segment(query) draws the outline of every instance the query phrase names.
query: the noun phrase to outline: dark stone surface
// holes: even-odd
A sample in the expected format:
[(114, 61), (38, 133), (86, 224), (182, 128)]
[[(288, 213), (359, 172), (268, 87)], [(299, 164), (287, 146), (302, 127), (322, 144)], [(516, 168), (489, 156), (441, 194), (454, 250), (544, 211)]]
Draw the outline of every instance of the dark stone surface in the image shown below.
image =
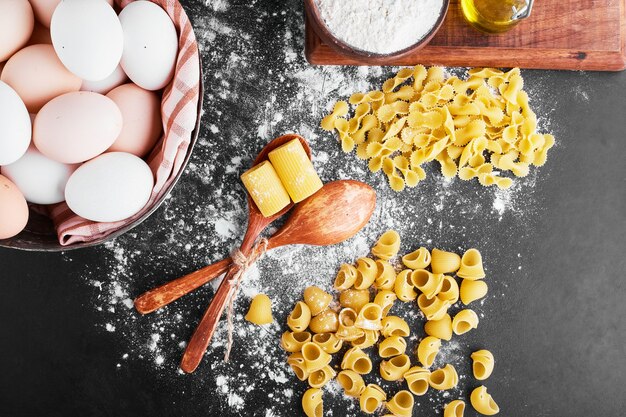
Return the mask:
[[(282, 365), (285, 356), (274, 348), (251, 359), (247, 354), (259, 332), (237, 339), (231, 364), (220, 363), (224, 351), (212, 348), (197, 374), (183, 377), (175, 369), (182, 351), (177, 342), (188, 339), (214, 289), (206, 287), (158, 315), (138, 318), (131, 309), (108, 310), (107, 295), (92, 282), (122, 281), (130, 297), (218, 258), (237, 242), (237, 233), (223, 237), (214, 231), (219, 212), (230, 212), (231, 218), (243, 224), (245, 203), (237, 178), (240, 168), (229, 172), (230, 158), (242, 154), (245, 167), (267, 138), (292, 129), (309, 134), (314, 149), (326, 149), (331, 160), (318, 162), (325, 181), (352, 176), (374, 185), (379, 193), (379, 210), (364, 234), (370, 244), (386, 227), (400, 227), (407, 250), (425, 244), (456, 249), (477, 245), (483, 253), (489, 274), (490, 296), (479, 308), (482, 323), (458, 347), (465, 354), (485, 346), (496, 354), (496, 370), (486, 384), (506, 416), (620, 416), (626, 408), (626, 309), (625, 296), (626, 204), (626, 74), (530, 71), (523, 72), (533, 105), (558, 139), (545, 167), (532, 173), (514, 194), (516, 208), (500, 216), (492, 210), (493, 192), (473, 183), (453, 182), (448, 194), (440, 195), (442, 183), (435, 169), (429, 170), (429, 179), (415, 189), (397, 195), (390, 191), (380, 175), (364, 174), (362, 162), (341, 153), (333, 137), (316, 128), (327, 104), (343, 95), (334, 88), (313, 89), (300, 98), (299, 90), (312, 87), (300, 78), (324, 73), (324, 79), (344, 73), (348, 91), (357, 91), (365, 81), (380, 84), (393, 70), (317, 69), (307, 72), (302, 56), (302, 7), (300, 2), (260, 1), (184, 1), (197, 31), (205, 62), (206, 110), (200, 141), (187, 172), (164, 207), (133, 232), (118, 239), (114, 245), (65, 254), (42, 254), (0, 250), (0, 293), (1, 341), (0, 416), (287, 416), (300, 415), (299, 397), (306, 387), (289, 374), (287, 382), (275, 382), (262, 369)], [(307, 281), (303, 278), (291, 292), (282, 286), (280, 279), (297, 276), (284, 269), (285, 259), (270, 257), (263, 261), (263, 281), (277, 308), (274, 313), (279, 325), (264, 335), (275, 345), (286, 315)], [(329, 285), (339, 262), (355, 259), (353, 253), (328, 260), (328, 251), (299, 248), (293, 258)], [(476, 383), (467, 378), (449, 399), (431, 392), (420, 400), (414, 415), (435, 416), (446, 401), (465, 396)], [(228, 375), (231, 390), (254, 385), (255, 389), (244, 395), (244, 407), (231, 407), (215, 381), (218, 373)], [(161, 341), (166, 363), (157, 367), (145, 343), (160, 325), (174, 340)], [(355, 415), (353, 401), (337, 396), (327, 396), (324, 405), (335, 416)], [(469, 372), (469, 362), (457, 365), (461, 374)], [(286, 387), (295, 392), (290, 400), (281, 395)], [(115, 323), (116, 332), (104, 331), (108, 322)], [(283, 119), (267, 124), (280, 111)], [(245, 312), (247, 302), (238, 304), (238, 312)], [(257, 132), (260, 125), (269, 126), (269, 131)], [(298, 56), (286, 57), (290, 49)], [(223, 25), (233, 31), (215, 29)]]

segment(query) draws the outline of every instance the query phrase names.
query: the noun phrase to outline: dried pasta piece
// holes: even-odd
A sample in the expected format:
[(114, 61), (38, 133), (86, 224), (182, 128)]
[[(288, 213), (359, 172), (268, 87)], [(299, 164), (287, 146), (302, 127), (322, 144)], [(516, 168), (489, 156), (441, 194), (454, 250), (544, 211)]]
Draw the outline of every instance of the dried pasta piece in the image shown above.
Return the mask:
[(410, 276), (410, 282), (420, 291), (424, 294), (428, 300), (436, 296), (440, 291), (442, 289), (444, 274), (434, 274), (424, 269), (417, 269), (412, 272)]
[(295, 332), (305, 332), (311, 321), (311, 312), (308, 306), (303, 302), (299, 300), (293, 310), (290, 314), (287, 319), (287, 323), (290, 329)]
[(368, 289), (374, 283), (378, 273), (378, 267), (376, 263), (373, 259), (369, 258), (359, 258), (357, 261), (357, 277), (354, 283), (354, 288), (359, 290)]
[(332, 296), (326, 292), (319, 288), (315, 286), (308, 286), (304, 291), (303, 295), (304, 301), (308, 306), (313, 316), (317, 315), (326, 309), (332, 300)]
[(472, 302), (484, 297), (488, 291), (488, 287), (486, 283), (482, 280), (468, 280), (464, 279), (461, 283), (460, 290), (460, 297), (463, 304), (468, 305)]
[(302, 201), (322, 188), (323, 184), (316, 172), (312, 163), (305, 151), (299, 139), (295, 139), (269, 152), (268, 157), (275, 169), (278, 176), (292, 199), (296, 203)]
[(310, 330), (314, 333), (333, 333), (337, 331), (338, 327), (338, 317), (336, 312), (330, 309), (326, 309), (317, 315), (312, 318), (309, 324)]
[(441, 347), (441, 340), (432, 336), (428, 336), (423, 339), (420, 342), (417, 349), (417, 355), (418, 359), (423, 366), (427, 368), (431, 367)]
[(302, 400), (302, 406), (303, 410), (307, 417), (323, 417), (323, 406), (322, 391), (317, 388), (309, 388), (304, 394)]
[(459, 288), (458, 284), (454, 278), (448, 275), (444, 276), (442, 285), (440, 290), (437, 296), (441, 299), (447, 302), (451, 305), (455, 304), (459, 298)]
[(327, 353), (318, 345), (312, 342), (306, 342), (302, 347), (302, 355), (306, 369), (309, 373), (309, 374), (322, 368), (329, 364), (331, 360), (331, 355)]
[(459, 255), (455, 253), (443, 251), (435, 248), (432, 252), (431, 268), (433, 273), (438, 274), (452, 273), (457, 271), (459, 268), (461, 263), (461, 259)]
[(346, 290), (352, 287), (357, 277), (357, 271), (355, 267), (349, 264), (342, 264), (339, 269), (339, 270), (335, 279), (334, 286), (335, 290)]
[(364, 334), (360, 337), (350, 342), (354, 347), (358, 347), (362, 349), (365, 349), (372, 346), (376, 344), (379, 338), (379, 330), (364, 330)]
[(377, 275), (375, 280), (375, 284), (376, 288), (384, 290), (389, 290), (393, 288), (395, 283), (396, 275), (395, 271), (393, 267), (389, 262), (382, 260), (376, 260), (377, 270)]
[(279, 212), (284, 208), (289, 205), (291, 201), (288, 193), (280, 179), (276, 171), (270, 162), (264, 161), (242, 174), (241, 179), (246, 189), (259, 210), (264, 217), (269, 217)]
[(383, 83), (382, 90), (385, 94), (393, 91), (404, 82), (408, 79), (413, 76), (414, 69), (410, 68), (402, 68), (394, 77), (387, 80)]
[(430, 374), (429, 383), (432, 388), (439, 390), (448, 390), (453, 388), (457, 386), (459, 378), (457, 373), (455, 369), (452, 365), (448, 364), (441, 368), (434, 371)]
[(380, 290), (376, 295), (374, 299), (374, 303), (380, 306), (382, 310), (383, 320), (388, 313), (398, 296), (393, 291), (389, 290)]
[(464, 401), (460, 400), (453, 400), (444, 407), (444, 417), (463, 417), (464, 415), (465, 405)]
[(348, 121), (349, 125), (348, 132), (351, 134), (355, 133), (359, 128), (361, 124), (361, 120), (370, 112), (371, 108), (370, 104), (365, 102), (360, 104), (356, 107), (354, 117)]
[(288, 365), (291, 367), (294, 373), (299, 380), (303, 381), (307, 380), (308, 376), (309, 376), (309, 372), (306, 367), (305, 361), (301, 352), (295, 352), (290, 355), (287, 360)]
[(379, 122), (377, 118), (371, 114), (367, 114), (362, 120), (360, 128), (351, 135), (353, 142), (358, 145), (365, 141), (367, 132), (379, 126)]
[(312, 336), (312, 342), (316, 344), (321, 347), (324, 352), (331, 354), (337, 353), (341, 349), (343, 342), (335, 334), (331, 333), (319, 333)]
[(478, 380), (484, 380), (488, 378), (492, 374), (494, 367), (494, 363), (495, 361), (493, 355), (490, 351), (482, 349), (471, 354), (471, 358), (473, 362), (472, 368), (474, 377)]
[(404, 374), (410, 367), (410, 358), (406, 354), (402, 354), (392, 358), (388, 360), (383, 360), (380, 365), (380, 374), (383, 379), (387, 381), (395, 381), (399, 380), (403, 378)]
[(330, 365), (327, 365), (322, 368), (318, 370), (314, 371), (310, 373), (307, 380), (309, 385), (313, 388), (321, 388), (325, 385), (332, 379), (336, 376), (336, 372), (334, 370)]
[(397, 316), (388, 316), (382, 319), (382, 327), (381, 332), (384, 337), (387, 338), (394, 336), (403, 337), (407, 337), (410, 335), (410, 331), (409, 326), (405, 320)]
[(348, 114), (349, 110), (349, 106), (347, 102), (343, 101), (338, 101), (334, 106), (333, 111), (328, 115), (322, 119), (321, 124), (322, 129), (328, 131), (332, 131), (335, 126), (335, 119), (340, 117), (344, 117)]
[(535, 153), (533, 164), (538, 167), (544, 165), (547, 159), (547, 154), (548, 150), (552, 148), (555, 144), (555, 140), (553, 136), (546, 134), (544, 137), (544, 146), (538, 149)]
[(354, 347), (345, 352), (341, 364), (341, 369), (345, 370), (348, 369), (362, 375), (367, 374), (372, 371), (372, 363), (370, 358), (358, 347)]
[(402, 261), (405, 266), (412, 269), (424, 269), (430, 265), (431, 261), (431, 255), (429, 251), (424, 247), (420, 247), (419, 249), (406, 255), (402, 257)]
[(255, 324), (260, 325), (268, 324), (273, 322), (271, 307), (271, 300), (267, 295), (263, 294), (257, 294), (253, 299), (250, 305), (249, 310), (245, 317), (246, 320), (250, 322)]
[(429, 370), (416, 366), (409, 369), (404, 375), (408, 387), (411, 392), (415, 395), (421, 396), (425, 394), (429, 388), (430, 372)]
[(368, 289), (363, 290), (349, 289), (348, 290), (342, 291), (339, 298), (341, 307), (350, 307), (358, 313), (362, 307), (370, 302), (370, 293)]
[(388, 260), (396, 256), (399, 250), (400, 244), (400, 237), (398, 233), (394, 230), (389, 230), (382, 234), (372, 249), (372, 254), (380, 259)]
[(427, 320), (439, 320), (444, 317), (448, 310), (450, 303), (441, 299), (437, 296), (429, 299), (422, 293), (418, 298), (417, 304), (420, 309), (425, 315)]
[(359, 397), (361, 393), (365, 390), (365, 384), (363, 379), (361, 375), (356, 372), (352, 370), (346, 369), (338, 373), (337, 377), (337, 381), (343, 389), (345, 394), (349, 396), (355, 397)]
[(393, 396), (391, 400), (386, 403), (387, 408), (394, 416), (403, 417), (409, 417), (412, 415), (414, 404), (414, 400), (413, 395), (409, 392), (405, 390), (401, 390)]
[(399, 355), (405, 353), (407, 345), (405, 339), (399, 336), (391, 336), (384, 339), (379, 345), (379, 356), (382, 358), (387, 358)]
[(481, 414), (489, 416), (499, 413), (499, 407), (488, 392), (485, 386), (480, 386), (472, 391), (470, 397), (470, 401), (474, 409)]
[(363, 330), (355, 326), (355, 323), (357, 319), (357, 313), (351, 308), (344, 308), (339, 312), (338, 319), (338, 328), (335, 334), (339, 339), (347, 341), (351, 341), (363, 336), (364, 332)]
[(394, 92), (389, 92), (384, 94), (385, 98), (384, 99), (385, 103), (393, 103), (401, 101), (407, 102), (413, 98), (416, 93), (412, 86), (402, 86), (398, 91)]
[(478, 250), (473, 248), (466, 251), (463, 255), (461, 259), (461, 265), (456, 275), (462, 278), (472, 280), (476, 280), (481, 279), (485, 277), (482, 260), (482, 256)]
[(311, 341), (311, 333), (307, 332), (291, 332), (287, 331), (282, 334), (281, 340), (281, 346), (285, 351), (290, 353), (297, 352), (301, 351), (303, 345)]
[(368, 414), (373, 414), (382, 404), (386, 399), (386, 395), (382, 389), (378, 385), (374, 384), (368, 384), (365, 389), (360, 396), (360, 407), (362, 411)]
[(477, 328), (479, 321), (477, 314), (473, 310), (465, 309), (458, 312), (453, 319), (452, 323), (452, 327), (454, 334), (461, 335), (473, 329)]
[(417, 296), (417, 292), (415, 290), (413, 285), (410, 280), (410, 276), (412, 271), (409, 269), (405, 269), (398, 274), (395, 281), (394, 286), (394, 290), (397, 296), (400, 300), (405, 302), (414, 300)]
[(451, 340), (453, 332), (452, 329), (452, 320), (449, 314), (445, 314), (441, 319), (437, 320), (431, 320), (427, 321), (424, 327), (425, 333), (431, 336), (437, 337), (437, 338), (448, 341)]
[(382, 329), (381, 319), (383, 315), (381, 306), (377, 304), (373, 303), (368, 303), (362, 307), (358, 314), (354, 325), (358, 328), (366, 330), (378, 330)]

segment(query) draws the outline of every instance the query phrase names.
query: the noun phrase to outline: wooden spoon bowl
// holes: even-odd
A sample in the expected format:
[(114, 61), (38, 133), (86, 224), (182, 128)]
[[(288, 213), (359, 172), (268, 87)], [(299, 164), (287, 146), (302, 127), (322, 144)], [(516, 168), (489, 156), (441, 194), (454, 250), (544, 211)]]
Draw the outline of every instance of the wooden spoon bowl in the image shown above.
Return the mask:
[[(440, 14), (436, 22), (430, 30), (418, 41), (412, 45), (404, 49), (388, 54), (380, 54), (364, 51), (356, 48), (346, 43), (335, 36), (326, 24), (320, 13), (315, 0), (304, 0), (305, 10), (307, 21), (321, 40), (330, 47), (336, 50), (339, 54), (359, 61), (367, 65), (387, 65), (390, 60), (399, 60), (412, 55), (418, 50), (425, 46), (434, 36), (444, 22), (450, 2), (449, 0), (444, 0)], [(415, 7), (419, 7), (419, 1), (415, 1)], [(367, 26), (362, 29), (367, 31)]]

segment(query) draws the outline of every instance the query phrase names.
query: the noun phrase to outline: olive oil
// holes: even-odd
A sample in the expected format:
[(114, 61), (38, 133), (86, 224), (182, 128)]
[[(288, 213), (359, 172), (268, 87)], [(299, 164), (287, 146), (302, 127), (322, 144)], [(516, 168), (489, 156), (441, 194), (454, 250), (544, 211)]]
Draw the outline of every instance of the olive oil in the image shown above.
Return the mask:
[(533, 0), (461, 0), (460, 4), (463, 15), (471, 25), (480, 30), (489, 33), (498, 33), (510, 30), (522, 20), (529, 16), (532, 6)]

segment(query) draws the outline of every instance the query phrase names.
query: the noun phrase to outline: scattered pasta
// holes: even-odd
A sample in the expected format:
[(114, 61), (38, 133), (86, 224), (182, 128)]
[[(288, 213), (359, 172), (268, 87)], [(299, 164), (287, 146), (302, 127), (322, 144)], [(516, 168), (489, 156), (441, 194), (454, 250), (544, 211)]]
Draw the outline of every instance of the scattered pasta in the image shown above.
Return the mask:
[(448, 390), (455, 387), (458, 383), (458, 375), (455, 369), (452, 365), (448, 364), (441, 368), (434, 371), (430, 374), (429, 383), (432, 388), (439, 390)]
[(441, 347), (441, 340), (437, 338), (432, 336), (428, 336), (421, 341), (418, 346), (417, 351), (417, 355), (418, 359), (423, 366), (427, 368), (431, 367)]
[(394, 416), (403, 417), (410, 417), (413, 411), (414, 401), (413, 395), (409, 392), (405, 390), (401, 390), (393, 396), (391, 400), (386, 403), (387, 408)]
[(326, 309), (332, 300), (332, 296), (319, 288), (314, 286), (310, 286), (305, 289), (303, 295), (304, 301), (308, 306), (313, 316), (316, 316)]
[(490, 351), (482, 349), (471, 354), (471, 358), (473, 362), (472, 368), (475, 379), (480, 380), (484, 380), (488, 378), (492, 374), (494, 367), (494, 362), (495, 362), (493, 354)]
[(495, 415), (500, 411), (498, 406), (490, 394), (488, 394), (486, 387), (480, 386), (472, 391), (470, 397), (470, 401), (472, 406), (475, 410), (481, 414), (490, 416), (491, 415)]
[(478, 327), (479, 319), (476, 313), (472, 310), (468, 309), (465, 309), (458, 312), (455, 316), (452, 321), (452, 329), (455, 334), (461, 335), (469, 331)]
[(374, 384), (368, 384), (360, 396), (360, 407), (363, 412), (370, 414), (374, 413), (382, 404), (386, 399), (386, 395), (382, 389), (378, 385)]
[(392, 358), (388, 360), (383, 360), (380, 365), (380, 374), (383, 379), (387, 381), (396, 381), (402, 379), (404, 375), (409, 369), (411, 365), (410, 362), (410, 358), (405, 354), (401, 354)]
[[(441, 368), (430, 371), (444, 342), (477, 327), (479, 319), (474, 310), (462, 309), (452, 318), (447, 310), (461, 300), (465, 305), (485, 296), (487, 292), (482, 257), (477, 249), (469, 249), (462, 256), (434, 248), (432, 252), (423, 247), (401, 257), (404, 270), (397, 271), (398, 264), (389, 260), (397, 255), (401, 240), (395, 231), (386, 231), (371, 250), (374, 257), (360, 257), (354, 265), (342, 263), (334, 282), (334, 289), (339, 292), (339, 302), (333, 302), (333, 296), (313, 285), (304, 290), (303, 301), (298, 301), (286, 320), (290, 329), (281, 335), (281, 346), (289, 355), (286, 361), (300, 381), (307, 381), (310, 388), (301, 401), (306, 414), (318, 416), (322, 411), (321, 389), (335, 378), (347, 396), (358, 398), (363, 412), (372, 414), (385, 404), (387, 411), (386, 417), (410, 416), (414, 405), (414, 395), (423, 396), (431, 388), (438, 390), (450, 390), (458, 385), (459, 375), (452, 364), (442, 364)], [(407, 321), (392, 312), (397, 302), (416, 302), (426, 320), (423, 336), (415, 348), (415, 358), (407, 352), (408, 340), (416, 340)], [(380, 386), (368, 382), (368, 375), (373, 371), (373, 362), (365, 349), (372, 347), (382, 360), (379, 366), (380, 378), (406, 384), (406, 390), (400, 390), (386, 403), (387, 396)], [(482, 349), (471, 354), (473, 376), (478, 380), (488, 379), (494, 369), (494, 357), (489, 351)], [(476, 390), (472, 393), (471, 404), (480, 412), (494, 413), (497, 406), (486, 392)], [(444, 407), (444, 417), (463, 417), (465, 402), (455, 399)], [(384, 96), (378, 108), (388, 112), (404, 111), (397, 107), (385, 108)], [(330, 363), (335, 354), (342, 355), (339, 369)], [(354, 97), (369, 105), (374, 104), (365, 97)], [(455, 275), (462, 278), (460, 287)], [(410, 363), (416, 359), (420, 366)], [(433, 78), (441, 74), (431, 73)]]
[(368, 160), (369, 169), (373, 172), (383, 170), (393, 190), (400, 191), (407, 187), (414, 187), (426, 176), (422, 165), (431, 161), (438, 161), (443, 176), (449, 178), (457, 176), (463, 180), (477, 179), (481, 185), (508, 188), (513, 184), (512, 178), (498, 175), (508, 171), (518, 178), (528, 175), (531, 165), (539, 167), (545, 165), (548, 150), (554, 145), (554, 136), (537, 132), (537, 117), (529, 105), (527, 93), (523, 89), (523, 81), (518, 68), (505, 72), (493, 69), (471, 69), (465, 80), (452, 75), (447, 78), (442, 68), (418, 66), (411, 68), (404, 68), (383, 84), (382, 91), (352, 94), (349, 101), (354, 108), (354, 116), (348, 119), (350, 105), (344, 101), (337, 102), (332, 112), (322, 120), (321, 125), (324, 130), (336, 130), (344, 153), (356, 150), (357, 158)]
[(257, 294), (253, 299), (249, 308), (249, 310), (245, 317), (246, 320), (250, 322), (258, 325), (262, 325), (272, 323), (273, 321), (271, 306), (271, 300), (267, 295), (263, 294)]
[(463, 417), (465, 408), (465, 403), (461, 400), (453, 400), (444, 407), (444, 413), (443, 417)]
[(303, 410), (307, 417), (322, 417), (323, 413), (323, 407), (322, 390), (315, 388), (311, 388), (306, 391), (303, 396), (302, 401), (302, 406)]

